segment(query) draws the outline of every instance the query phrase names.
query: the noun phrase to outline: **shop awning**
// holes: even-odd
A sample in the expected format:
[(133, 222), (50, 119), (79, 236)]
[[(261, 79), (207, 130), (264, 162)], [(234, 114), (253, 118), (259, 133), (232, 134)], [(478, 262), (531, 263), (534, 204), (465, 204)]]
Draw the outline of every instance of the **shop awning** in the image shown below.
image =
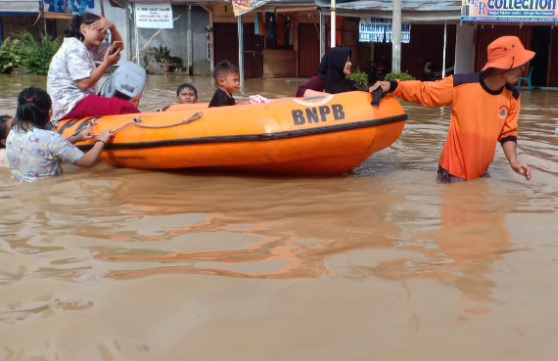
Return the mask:
[(121, 8), (125, 9), (125, 0), (109, 0), (110, 5), (114, 7)]
[(41, 1), (35, 0), (16, 0), (18, 1), (10, 0), (0, 0), (0, 16), (15, 15), (35, 15), (40, 12), (40, 5)]
[[(401, 0), (401, 7), (402, 11), (433, 12), (437, 12), (454, 11), (458, 12), (461, 10), (462, 0), (440, 0), (436, 1), (420, 0)], [(336, 0), (336, 10), (363, 10), (384, 11), (389, 12), (393, 11), (393, 0)], [(331, 0), (315, 0), (315, 3), (319, 6), (325, 9), (330, 9), (331, 4)]]
[[(406, 21), (418, 22), (425, 21), (456, 21), (460, 20), (462, 0), (457, 1), (453, 0), (440, 0), (436, 1), (426, 0), (401, 0), (401, 4), (402, 18)], [(373, 16), (378, 17), (391, 18), (393, 10), (393, 0), (337, 0), (335, 6), (337, 15), (361, 17)], [(314, 3), (328, 13), (331, 7), (331, 0), (315, 0)]]

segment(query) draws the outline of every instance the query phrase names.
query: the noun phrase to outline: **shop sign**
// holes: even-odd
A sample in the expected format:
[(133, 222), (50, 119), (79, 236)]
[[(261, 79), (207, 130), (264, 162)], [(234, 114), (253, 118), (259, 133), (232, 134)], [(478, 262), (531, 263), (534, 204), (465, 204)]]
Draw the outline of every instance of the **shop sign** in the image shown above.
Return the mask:
[[(392, 42), (392, 23), (391, 19), (373, 18), (361, 18), (359, 25), (359, 42)], [(401, 26), (401, 43), (410, 43), (410, 37), (411, 23), (403, 23)]]
[(271, 0), (232, 0), (234, 15), (238, 16), (253, 10), (258, 7), (261, 6), (270, 1)]
[(146, 4), (141, 3), (136, 5), (135, 19), (137, 28), (167, 29), (173, 29), (173, 17), (171, 4), (170, 3)]
[(558, 16), (556, 4), (558, 0), (462, 0), (461, 20), (466, 21), (499, 22), (558, 22)]

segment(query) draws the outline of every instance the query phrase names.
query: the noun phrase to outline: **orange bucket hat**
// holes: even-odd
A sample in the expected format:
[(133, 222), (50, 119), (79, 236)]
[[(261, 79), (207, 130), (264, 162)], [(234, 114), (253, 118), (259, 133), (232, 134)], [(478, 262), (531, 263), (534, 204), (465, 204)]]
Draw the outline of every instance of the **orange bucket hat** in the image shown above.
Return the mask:
[(515, 36), (503, 36), (496, 39), (488, 45), (488, 61), (485, 65), (482, 70), (486, 70), (490, 68), (502, 69), (506, 70), (519, 67), (527, 63), (535, 56), (535, 52), (525, 49), (519, 38)]

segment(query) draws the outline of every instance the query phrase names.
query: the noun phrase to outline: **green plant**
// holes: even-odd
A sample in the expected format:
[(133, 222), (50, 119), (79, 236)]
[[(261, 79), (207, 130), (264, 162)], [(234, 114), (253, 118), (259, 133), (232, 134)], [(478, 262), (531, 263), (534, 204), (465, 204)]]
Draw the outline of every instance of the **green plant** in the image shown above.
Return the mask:
[(172, 66), (177, 67), (182, 67), (182, 58), (174, 56), (171, 56), (168, 60), (168, 61)]
[(386, 74), (384, 80), (388, 81), (391, 80), (397, 79), (404, 80), (415, 80), (415, 78), (406, 71), (407, 72), (395, 73), (393, 72)]
[(159, 63), (165, 63), (165, 62), (169, 63), (173, 57), (170, 54), (170, 49), (163, 45), (153, 46), (146, 48), (141, 51), (143, 61), (146, 66), (152, 61)]
[(161, 45), (157, 46), (159, 47), (152, 47), (150, 51), (152, 57), (155, 62), (160, 63), (161, 63), (166, 60), (170, 59), (170, 50), (168, 47)]
[(153, 55), (153, 51), (151, 47), (147, 47), (142, 49), (141, 52), (142, 59), (144, 63), (145, 68), (146, 67), (148, 66), (150, 61), (154, 59)]
[(364, 72), (357, 68), (355, 71), (348, 75), (347, 74), (347, 78), (354, 81), (356, 86), (360, 88), (368, 88), (369, 84), (368, 83), (368, 73)]
[(28, 32), (22, 32), (18, 34), (19, 41), (16, 47), (16, 53), (20, 56), (22, 65), (28, 73), (40, 75), (46, 75), (52, 58), (60, 46), (61, 42), (61, 38), (54, 38), (48, 35), (41, 35), (40, 41), (35, 40), (32, 34)]
[(20, 67), (20, 57), (17, 50), (18, 43), (18, 39), (12, 39), (8, 37), (4, 40), (0, 46), (0, 73), (5, 73), (3, 74), (11, 73), (14, 68)]

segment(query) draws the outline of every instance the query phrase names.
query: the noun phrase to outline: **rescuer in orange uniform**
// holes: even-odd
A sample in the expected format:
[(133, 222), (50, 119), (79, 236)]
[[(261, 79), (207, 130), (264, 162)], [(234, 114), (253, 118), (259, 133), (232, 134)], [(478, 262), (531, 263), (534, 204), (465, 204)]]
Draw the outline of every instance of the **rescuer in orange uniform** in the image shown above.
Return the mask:
[(488, 61), (480, 73), (458, 74), (450, 76), (438, 81), (379, 81), (370, 88), (371, 92), (379, 87), (406, 101), (417, 103), (430, 107), (451, 105), (451, 118), (446, 141), (439, 160), (438, 179), (443, 182), (449, 182), (474, 179), (485, 175), (494, 157), (497, 142), (500, 142), (506, 157), (512, 169), (529, 180), (531, 173), (529, 166), (517, 160), (518, 121), (520, 106), (520, 93), (514, 85), (522, 74), (525, 66), (535, 55), (534, 51), (526, 50), (517, 36), (502, 36), (488, 45)]

